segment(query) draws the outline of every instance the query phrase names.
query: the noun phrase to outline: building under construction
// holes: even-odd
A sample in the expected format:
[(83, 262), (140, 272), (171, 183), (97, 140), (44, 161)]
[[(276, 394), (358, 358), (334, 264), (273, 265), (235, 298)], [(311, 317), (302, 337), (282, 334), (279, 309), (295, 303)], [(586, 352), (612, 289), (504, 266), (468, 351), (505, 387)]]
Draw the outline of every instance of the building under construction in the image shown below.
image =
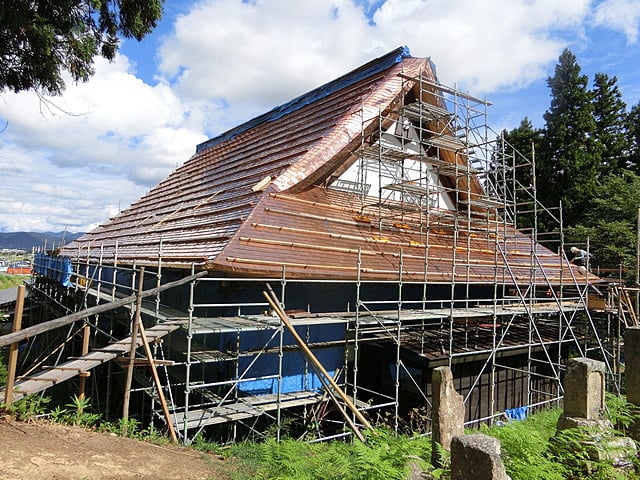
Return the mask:
[[(612, 388), (618, 388), (621, 315), (608, 311), (606, 299), (591, 297), (601, 280), (565, 258), (560, 209), (545, 208), (536, 196), (535, 182), (523, 184), (521, 178), (535, 179), (535, 158), (524, 158), (486, 125), (489, 103), (438, 83), (431, 60), (411, 57), (406, 48), (400, 48), (198, 146), (194, 155), (133, 205), (60, 250), (38, 253), (28, 302), (32, 325), (60, 316), (57, 328), (41, 335), (61, 340), (40, 352), (39, 367), (16, 380), (14, 398), (56, 387), (71, 391), (87, 380), (93, 406), (110, 419), (122, 414), (123, 392), (136, 398), (139, 414), (166, 424), (186, 443), (202, 432), (226, 441), (237, 436), (300, 426), (309, 440), (348, 436), (368, 422), (384, 421), (398, 429), (415, 412), (429, 416), (431, 369), (448, 364), (465, 399), (467, 422), (482, 421), (562, 400), (562, 375), (568, 355), (592, 356), (606, 362)], [(557, 225), (553, 235), (539, 236), (536, 226), (540, 220)], [(32, 329), (27, 344), (39, 343)], [(590, 296), (599, 310), (588, 308)]]

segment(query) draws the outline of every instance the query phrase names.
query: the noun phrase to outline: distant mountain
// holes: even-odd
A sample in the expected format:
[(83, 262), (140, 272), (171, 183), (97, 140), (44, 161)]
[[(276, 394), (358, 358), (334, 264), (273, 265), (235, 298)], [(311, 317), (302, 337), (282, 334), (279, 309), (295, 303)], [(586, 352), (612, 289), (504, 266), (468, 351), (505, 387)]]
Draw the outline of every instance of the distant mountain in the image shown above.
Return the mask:
[(55, 245), (58, 246), (63, 242), (65, 244), (70, 242), (84, 234), (82, 233), (56, 232), (0, 232), (0, 249), (17, 249), (30, 251), (35, 247), (42, 247), (46, 245), (48, 249)]

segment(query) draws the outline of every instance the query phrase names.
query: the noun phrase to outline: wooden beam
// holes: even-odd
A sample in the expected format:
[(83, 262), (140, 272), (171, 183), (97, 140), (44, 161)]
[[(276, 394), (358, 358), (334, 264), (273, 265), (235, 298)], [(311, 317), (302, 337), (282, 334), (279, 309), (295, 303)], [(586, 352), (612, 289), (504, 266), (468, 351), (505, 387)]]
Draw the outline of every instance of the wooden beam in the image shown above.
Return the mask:
[(322, 376), (340, 398), (344, 401), (347, 406), (361, 423), (369, 430), (374, 431), (373, 427), (359, 410), (355, 406), (337, 383), (333, 379), (297, 332), (286, 314), (281, 307), (271, 287), (267, 284), (269, 292), (263, 292), (263, 296), (266, 298), (270, 305), (280, 318), (283, 323), (290, 332), (300, 347), (305, 356), (309, 359), (312, 365), (321, 377)]
[(177, 443), (178, 442), (172, 420), (164, 394), (163, 387), (160, 381), (154, 359), (148, 342), (142, 322), (138, 317), (140, 335), (143, 341), (143, 346), (150, 365), (157, 392), (159, 398), (169, 431), (170, 437), (173, 443)]
[[(82, 407), (85, 396), (86, 378), (89, 377), (89, 372), (80, 372), (79, 375), (80, 378), (79, 383), (79, 393), (78, 397), (80, 401), (78, 404), (78, 414), (81, 415), (82, 413)], [(83, 340), (81, 354), (83, 356), (89, 353), (90, 334), (90, 327), (88, 323), (85, 323), (83, 330)]]
[[(115, 301), (99, 305), (62, 317), (35, 325), (0, 337), (0, 347), (6, 347), (12, 343), (22, 341), (37, 335), (72, 323), (90, 316), (106, 312), (135, 302), (137, 296), (134, 294)], [(208, 275), (208, 271), (202, 271), (179, 280), (162, 285), (145, 291), (140, 294), (142, 298), (154, 295), (160, 292), (185, 284), (202, 277)]]
[[(5, 403), (7, 406), (11, 406), (13, 402), (13, 394), (17, 364), (18, 352), (18, 341), (11, 343), (8, 362), (8, 370), (7, 381), (5, 391)], [(18, 287), (16, 305), (13, 324), (13, 332), (18, 332), (21, 328), (22, 316), (24, 303), (25, 291), (25, 285), (19, 285)]]

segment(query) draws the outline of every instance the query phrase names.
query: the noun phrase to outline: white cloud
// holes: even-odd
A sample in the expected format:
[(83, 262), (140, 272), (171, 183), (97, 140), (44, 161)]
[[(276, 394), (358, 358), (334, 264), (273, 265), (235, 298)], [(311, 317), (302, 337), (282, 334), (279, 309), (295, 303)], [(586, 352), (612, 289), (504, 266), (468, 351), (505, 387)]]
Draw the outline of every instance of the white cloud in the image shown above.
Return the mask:
[(501, 88), (520, 88), (547, 75), (549, 66), (571, 39), (580, 34), (585, 17), (589, 12), (590, 0), (519, 0), (506, 3), (501, 0), (388, 0), (380, 5), (371, 20), (363, 11), (373, 11), (381, 2), (366, 0), (336, 0), (332, 2), (324, 0), (259, 0), (252, 2), (233, 0), (204, 0), (176, 21), (174, 33), (166, 38), (160, 49), (160, 71), (180, 95), (199, 100), (214, 100), (226, 107), (223, 119), (212, 118), (206, 123), (208, 133), (215, 134), (329, 80), (370, 59), (401, 45), (408, 45), (415, 56), (432, 56), (444, 83), (456, 83), (476, 93), (485, 93)]
[(0, 230), (60, 230), (64, 228), (85, 230), (100, 223), (142, 195), (150, 187), (191, 156), (196, 144), (317, 86), (399, 46), (408, 45), (414, 56), (431, 56), (438, 69), (440, 80), (479, 95), (519, 89), (549, 75), (561, 49), (568, 46), (587, 44), (585, 27), (592, 24), (623, 31), (631, 43), (637, 38), (640, 9), (633, 0), (605, 0), (593, 7), (592, 0), (391, 0), (203, 0), (179, 9), (185, 13), (176, 18), (171, 32), (156, 33), (162, 38), (157, 55), (156, 81), (152, 86), (134, 75), (135, 60), (119, 55), (114, 63), (97, 60), (95, 76), (87, 84), (70, 84), (64, 95), (53, 99), (53, 104), (43, 103), (32, 93), (0, 95), (0, 120), (7, 120), (10, 126), (0, 134), (0, 175), (10, 181), (2, 189), (10, 194), (11, 201), (0, 204)]
[(225, 122), (214, 120), (208, 124), (208, 130), (213, 134), (294, 97), (342, 74), (386, 49), (382, 42), (374, 41), (367, 19), (361, 10), (349, 0), (309, 0), (305, 1), (279, 0), (244, 2), (233, 0), (212, 0), (199, 3), (190, 13), (177, 19), (173, 35), (166, 39), (160, 50), (160, 71), (175, 84), (176, 92), (189, 98), (219, 101), (227, 106)]
[(198, 125), (192, 125), (189, 107), (178, 98), (166, 84), (147, 85), (129, 72), (130, 66), (126, 58), (119, 55), (114, 63), (97, 60), (95, 76), (88, 83), (68, 86), (63, 96), (43, 100), (28, 91), (19, 94), (5, 93), (2, 98), (2, 116), (8, 123), (8, 127), (0, 136), (0, 170), (8, 183), (2, 190), (21, 200), (3, 203), (0, 209), (0, 230), (59, 230), (67, 226), (71, 229), (86, 230), (100, 223), (117, 211), (119, 203), (123, 208), (138, 198), (146, 188), (155, 184), (192, 155), (196, 144), (206, 139)]
[(388, 0), (374, 16), (377, 34), (389, 43), (406, 42), (411, 48), (412, 54), (419, 56), (431, 56), (438, 69), (440, 80), (450, 85), (457, 83), (475, 94), (491, 92), (498, 89), (523, 87), (544, 76), (550, 62), (557, 59), (559, 52), (567, 43), (568, 35), (575, 36), (588, 10), (589, 0), (568, 0), (560, 2), (553, 0), (510, 1), (490, 0), (479, 2), (472, 0), (447, 1), (443, 0)]
[(620, 30), (625, 34), (629, 43), (632, 44), (637, 41), (640, 27), (640, 3), (636, 0), (605, 0), (596, 7), (594, 12), (593, 19), (594, 25), (606, 27), (615, 30)]
[(0, 145), (0, 172), (4, 181), (2, 186), (3, 200), (0, 204), (0, 224), (4, 230), (11, 231), (25, 230), (34, 231), (59, 231), (67, 228), (71, 231), (83, 231), (114, 214), (118, 209), (117, 197), (113, 197), (111, 193), (120, 193), (135, 190), (135, 185), (123, 178), (110, 179), (99, 175), (87, 168), (78, 170), (60, 170), (52, 167), (45, 152), (28, 152), (13, 145)]

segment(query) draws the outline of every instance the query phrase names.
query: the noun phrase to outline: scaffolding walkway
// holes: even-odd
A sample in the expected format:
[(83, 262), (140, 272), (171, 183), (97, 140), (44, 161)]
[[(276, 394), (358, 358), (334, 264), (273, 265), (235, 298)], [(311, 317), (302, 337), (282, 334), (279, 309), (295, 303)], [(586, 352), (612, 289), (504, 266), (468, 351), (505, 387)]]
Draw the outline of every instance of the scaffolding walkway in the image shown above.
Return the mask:
[(282, 409), (316, 404), (321, 401), (327, 399), (326, 395), (317, 391), (301, 391), (289, 393), (273, 394), (245, 397), (225, 404), (204, 408), (189, 410), (185, 422), (184, 413), (176, 411), (172, 415), (172, 421), (176, 424), (188, 429), (194, 429), (206, 426), (238, 421), (251, 418), (255, 418)]
[[(38, 373), (20, 378), (16, 381), (14, 391), (14, 400), (18, 400), (28, 395), (40, 392), (88, 371), (102, 364), (131, 351), (131, 335), (121, 340), (113, 342), (102, 348), (96, 349), (86, 355), (74, 358), (58, 365), (49, 367)], [(180, 323), (164, 323), (144, 330), (150, 342), (159, 339), (180, 328)], [(137, 347), (142, 346), (142, 340), (139, 335), (136, 342)], [(1, 392), (3, 399), (5, 392)]]

